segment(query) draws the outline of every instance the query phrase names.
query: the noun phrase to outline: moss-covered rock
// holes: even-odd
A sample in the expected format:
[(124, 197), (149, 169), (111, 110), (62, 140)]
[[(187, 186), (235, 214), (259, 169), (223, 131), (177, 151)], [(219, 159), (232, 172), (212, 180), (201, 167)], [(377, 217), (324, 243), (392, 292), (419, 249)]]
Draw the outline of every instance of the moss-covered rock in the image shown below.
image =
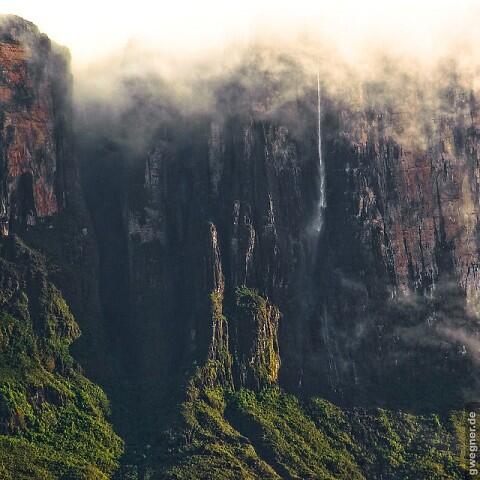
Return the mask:
[(233, 366), (235, 386), (256, 389), (276, 383), (280, 366), (280, 359), (277, 334), (280, 315), (279, 309), (257, 292), (244, 286), (235, 288), (235, 302), (232, 310), (230, 327), (232, 332), (231, 337), (231, 348), (234, 361)]
[(122, 442), (107, 421), (109, 410), (108, 400), (102, 390), (83, 376), (78, 366), (69, 353), (69, 346), (80, 334), (79, 328), (60, 292), (49, 280), (43, 256), (13, 237), (2, 241), (0, 250), (0, 479), (107, 479), (116, 468), (122, 451)]

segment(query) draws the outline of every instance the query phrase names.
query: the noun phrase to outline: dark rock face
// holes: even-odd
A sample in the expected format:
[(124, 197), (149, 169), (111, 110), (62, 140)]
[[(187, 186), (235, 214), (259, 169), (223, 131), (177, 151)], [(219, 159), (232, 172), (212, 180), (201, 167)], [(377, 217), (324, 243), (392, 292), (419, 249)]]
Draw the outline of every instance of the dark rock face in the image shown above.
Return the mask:
[[(236, 288), (245, 285), (267, 298), (283, 312), (295, 290), (295, 283), (304, 253), (304, 231), (310, 219), (304, 208), (314, 202), (313, 186), (308, 187), (308, 176), (315, 166), (315, 139), (298, 136), (299, 123), (308, 121), (308, 106), (291, 104), (284, 107), (289, 124), (276, 125), (254, 112), (239, 116), (199, 117), (186, 120), (175, 117), (175, 122), (159, 120), (159, 130), (168, 133), (154, 137), (154, 145), (143, 160), (126, 162), (123, 191), (127, 192), (117, 215), (125, 221), (117, 227), (117, 236), (126, 235), (128, 240), (128, 271), (123, 288), (128, 292), (130, 314), (130, 339), (135, 339), (140, 367), (154, 377), (171, 377), (181, 364), (187, 369), (193, 362), (202, 363), (208, 358), (218, 357), (215, 351), (227, 348), (230, 354), (239, 349), (239, 355), (250, 355), (249, 349), (261, 350), (266, 342), (271, 357), (278, 357), (277, 332), (280, 314), (269, 302), (261, 305), (262, 313), (251, 317), (237, 318)], [(244, 338), (237, 341), (219, 319), (223, 315), (236, 318), (235, 332)], [(272, 360), (270, 382), (276, 380), (278, 373), (278, 360)], [(93, 169), (90, 177), (84, 177), (85, 189), (95, 195), (88, 185), (97, 172)], [(93, 158), (101, 165), (103, 157), (87, 153), (84, 157)], [(248, 348), (244, 343), (250, 333), (254, 336)], [(97, 215), (96, 222), (99, 229), (104, 219)], [(104, 156), (102, 170), (110, 162)], [(247, 332), (248, 327), (259, 332)]]
[[(340, 127), (328, 144), (326, 152), (329, 188), (329, 203), (323, 260), (327, 276), (319, 274), (319, 301), (316, 312), (321, 321), (321, 333), (315, 351), (321, 344), (329, 359), (327, 377), (339, 397), (368, 398), (373, 395), (385, 402), (428, 406), (440, 397), (445, 405), (460, 404), (470, 385), (476, 384), (470, 375), (475, 369), (478, 337), (476, 267), (478, 256), (478, 140), (476, 108), (473, 94), (454, 81), (438, 92), (438, 103), (432, 113), (434, 127), (408, 131), (417, 119), (418, 111), (403, 113), (379, 110), (359, 114), (340, 112)], [(314, 317), (310, 328), (316, 329)], [(313, 379), (319, 370), (310, 372)], [(405, 98), (405, 109), (410, 105)]]
[[(140, 368), (149, 378), (167, 382), (209, 359), (220, 363), (222, 382), (259, 388), (262, 382), (253, 371), (264, 361), (252, 351), (269, 352), (269, 378), (288, 388), (308, 394), (321, 394), (340, 402), (389, 404), (429, 408), (438, 403), (448, 407), (463, 401), (475, 357), (477, 337), (477, 219), (478, 215), (477, 118), (474, 96), (447, 71), (445, 84), (435, 91), (437, 103), (412, 107), (411, 98), (404, 99), (409, 111), (400, 114), (387, 103), (371, 106), (367, 98), (356, 106), (327, 95), (322, 99), (323, 156), (326, 164), (327, 204), (321, 233), (312, 228), (320, 199), (316, 91), (307, 89), (290, 100), (275, 101), (277, 83), (253, 63), (251, 76), (272, 87), (268, 95), (256, 84), (247, 88), (231, 80), (216, 86), (214, 114), (183, 114), (160, 95), (155, 127), (145, 149), (129, 154), (125, 143), (111, 142), (107, 156), (86, 150), (85, 156), (117, 176), (118, 164), (111, 158), (123, 158), (121, 178), (114, 188), (120, 193), (115, 237), (124, 239), (116, 258), (126, 254), (122, 287), (128, 298), (129, 315), (123, 319)], [(246, 285), (281, 311), (239, 318), (237, 289)], [(121, 119), (125, 133), (130, 121), (141, 124), (137, 105)], [(92, 167), (83, 178), (88, 197), (94, 196), (89, 185), (98, 170)], [(104, 218), (91, 209), (101, 233)]]

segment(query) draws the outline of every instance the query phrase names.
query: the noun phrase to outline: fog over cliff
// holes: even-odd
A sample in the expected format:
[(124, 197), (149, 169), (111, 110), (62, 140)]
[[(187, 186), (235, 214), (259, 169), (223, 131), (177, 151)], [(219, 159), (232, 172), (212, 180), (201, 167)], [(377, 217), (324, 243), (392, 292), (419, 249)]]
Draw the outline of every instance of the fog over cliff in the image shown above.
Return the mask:
[[(476, 2), (245, 2), (240, 6), (221, 1), (156, 3), (141, 1), (135, 3), (85, 2), (81, 7), (53, 2), (5, 2), (4, 8), (29, 17), (41, 27), (15, 16), (0, 17), (0, 324), (0, 359), (11, 369), (0, 376), (0, 436), (21, 437), (43, 446), (40, 466), (64, 456), (58, 445), (78, 454), (83, 463), (67, 456), (49, 470), (67, 472), (93, 467), (85, 478), (108, 478), (119, 468), (119, 478), (430, 478), (433, 470), (442, 478), (461, 478), (459, 429), (452, 413), (479, 396), (478, 367), (480, 356), (480, 77)], [(108, 400), (87, 378), (103, 386), (111, 401), (114, 427), (127, 444), (121, 461), (122, 444), (107, 422)], [(51, 478), (76, 478), (65, 472)], [(4, 463), (0, 444), (0, 477)], [(47, 432), (59, 424), (55, 437)]]
[[(266, 29), (241, 40), (201, 51), (167, 50), (160, 44), (132, 40), (121, 50), (100, 61), (77, 68), (75, 98), (79, 155), (86, 164), (85, 188), (95, 211), (100, 186), (111, 188), (118, 214), (116, 227), (119, 252), (129, 250), (130, 276), (141, 278), (144, 259), (143, 247), (160, 241), (159, 262), (173, 247), (173, 237), (189, 249), (186, 230), (202, 236), (201, 222), (212, 222), (218, 230), (220, 263), (230, 262), (226, 290), (245, 283), (258, 289), (279, 305), (287, 320), (280, 323), (280, 347), (285, 385), (346, 399), (350, 390), (378, 388), (370, 375), (373, 367), (381, 379), (392, 368), (400, 372), (391, 383), (401, 385), (410, 366), (429, 358), (426, 373), (419, 367), (414, 386), (424, 375), (441, 378), (466, 368), (464, 362), (478, 362), (478, 302), (476, 268), (476, 211), (469, 188), (475, 191), (472, 174), (476, 148), (478, 70), (469, 29), (455, 30), (455, 19), (466, 13), (465, 6), (448, 11), (448, 17), (424, 14), (414, 19), (409, 12), (369, 17), (373, 31), (355, 38), (355, 31), (335, 37), (332, 26), (319, 21), (319, 29), (293, 27), (281, 35), (273, 12)], [(176, 307), (147, 302), (140, 293), (126, 295), (138, 311), (126, 322), (136, 330), (134, 318), (146, 309), (165, 309), (165, 317), (179, 315)], [(159, 343), (156, 325), (134, 333), (150, 340), (138, 340), (147, 366)], [(249, 164), (264, 148), (265, 168), (275, 170), (265, 174), (249, 172)], [(155, 290), (155, 284), (172, 282), (169, 271), (163, 267), (142, 288)], [(241, 209), (245, 232), (241, 234), (229, 222)], [(477, 386), (472, 380), (469, 386), (451, 387), (461, 397)], [(326, 170), (321, 176), (318, 160), (318, 146), (321, 142)], [(317, 206), (324, 196), (327, 206), (320, 220)], [(395, 402), (395, 386), (380, 394)], [(199, 281), (192, 279), (193, 284), (181, 294), (189, 298)], [(194, 263), (193, 251), (177, 262)], [(378, 354), (365, 358), (365, 351), (373, 348)], [(321, 87), (321, 104), (319, 116), (317, 87)], [(255, 194), (243, 191), (251, 184), (256, 186)], [(312, 225), (327, 225), (320, 235)], [(112, 305), (113, 311), (125, 311), (127, 306)], [(109, 294), (131, 287), (117, 285)], [(202, 327), (190, 325), (195, 336)], [(94, 180), (103, 168), (101, 184)], [(147, 193), (145, 198), (139, 193), (140, 183)], [(246, 177), (235, 179), (234, 170)], [(318, 138), (318, 120), (323, 136)]]
[[(134, 8), (105, 2), (95, 6), (87, 4), (69, 13), (53, 1), (34, 7), (25, 1), (30, 17), (71, 49), (74, 80), (74, 130), (83, 186), (99, 239), (107, 329), (119, 352), (128, 351), (146, 365), (157, 357), (160, 377), (177, 355), (157, 337), (168, 327), (187, 345), (187, 331), (196, 338), (201, 327), (191, 324), (179, 333), (167, 317), (195, 315), (167, 302), (145, 300), (143, 290), (158, 296), (156, 285), (163, 284), (167, 292), (178, 282), (164, 266), (144, 279), (145, 249), (157, 247), (152, 258), (176, 257), (178, 244), (189, 251), (186, 231), (202, 238), (205, 224), (212, 223), (220, 271), (225, 270), (226, 300), (237, 285), (248, 284), (273, 299), (289, 320), (280, 325), (280, 346), (286, 360), (282, 370), (286, 386), (348, 398), (347, 390), (369, 376), (369, 364), (411, 365), (412, 350), (435, 350), (441, 359), (455, 351), (453, 362), (479, 362), (478, 315), (480, 309), (477, 274), (477, 146), (480, 58), (475, 47), (480, 34), (473, 24), (480, 7), (474, 2), (364, 2), (319, 2), (248, 2), (237, 8), (230, 2), (189, 2), (157, 7), (141, 1)], [(186, 299), (202, 283), (199, 277), (170, 296)], [(161, 321), (147, 320), (137, 329), (137, 317), (164, 309)], [(206, 346), (195, 339), (186, 349), (195, 359)], [(365, 359), (363, 351), (374, 344), (379, 356)], [(193, 250), (177, 262), (195, 263), (197, 254)], [(129, 282), (137, 275), (143, 292)], [(125, 330), (118, 329), (117, 317), (123, 318)], [(350, 297), (347, 313), (340, 300)], [(22, 13), (22, 3), (15, 2), (15, 13)]]
[(348, 55), (357, 63), (365, 61), (358, 54), (363, 50), (386, 49), (401, 52), (408, 52), (428, 57), (443, 55), (450, 47), (464, 51), (475, 47), (479, 35), (474, 27), (479, 7), (477, 1), (465, 0), (458, 2), (447, 0), (416, 2), (412, 0), (384, 2), (373, 0), (358, 2), (343, 0), (337, 2), (300, 0), (296, 2), (284, 0), (245, 1), (240, 4), (232, 1), (208, 0), (201, 2), (190, 0), (175, 2), (152, 2), (140, 0), (136, 3), (87, 0), (80, 5), (70, 5), (54, 0), (48, 0), (40, 3), (29, 0), (5, 0), (2, 4), (2, 12), (23, 16), (34, 22), (53, 39), (68, 46), (72, 51), (75, 69), (123, 48), (132, 39), (137, 39), (171, 55), (198, 54), (205, 50), (221, 50), (230, 43), (244, 44), (261, 37), (277, 43), (281, 40), (290, 42), (301, 40), (302, 34), (322, 39), (341, 50), (342, 55)]

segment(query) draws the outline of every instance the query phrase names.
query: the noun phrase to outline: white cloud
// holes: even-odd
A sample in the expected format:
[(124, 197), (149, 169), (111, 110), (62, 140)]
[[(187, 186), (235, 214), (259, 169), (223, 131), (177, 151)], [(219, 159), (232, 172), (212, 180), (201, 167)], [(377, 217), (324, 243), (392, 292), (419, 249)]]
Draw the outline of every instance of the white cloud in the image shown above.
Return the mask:
[(55, 0), (3, 0), (0, 6), (1, 13), (14, 13), (31, 20), (53, 39), (69, 47), (77, 65), (103, 56), (123, 46), (132, 38), (146, 39), (164, 50), (189, 53), (216, 47), (231, 42), (244, 42), (256, 35), (289, 36), (302, 31), (332, 39), (340, 50), (351, 54), (361, 47), (379, 45), (428, 54), (449, 42), (461, 40), (464, 48), (472, 45), (479, 34), (475, 22), (479, 17), (480, 5), (478, 1), (429, 0), (420, 2), (411, 0), (395, 1), (365, 0), (361, 2), (350, 0), (325, 1), (293, 0), (245, 0), (241, 1), (223, 0), (99, 1), (70, 2)]

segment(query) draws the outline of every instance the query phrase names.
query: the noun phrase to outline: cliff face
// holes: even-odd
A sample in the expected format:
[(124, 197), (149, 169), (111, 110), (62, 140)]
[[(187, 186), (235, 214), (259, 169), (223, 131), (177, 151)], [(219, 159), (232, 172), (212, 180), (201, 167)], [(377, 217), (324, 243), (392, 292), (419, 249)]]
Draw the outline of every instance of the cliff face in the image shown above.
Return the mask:
[(98, 298), (98, 262), (96, 242), (81, 192), (79, 170), (73, 150), (72, 107), (72, 80), (68, 50), (53, 43), (31, 23), (15, 16), (2, 16), (0, 21), (0, 227), (2, 236), (18, 235), (32, 247), (40, 250), (48, 256), (47, 264), (53, 280), (62, 291), (82, 327), (84, 337), (79, 343), (78, 354), (85, 366), (96, 375), (102, 375), (107, 368), (105, 360), (98, 360), (104, 354), (94, 345), (103, 341), (101, 313)]
[[(307, 106), (283, 106), (289, 124), (276, 125), (264, 118), (261, 105), (256, 112), (240, 112), (236, 115), (197, 116), (186, 122), (175, 110), (158, 117), (158, 130), (148, 151), (123, 163), (119, 190), (123, 192), (117, 205), (116, 236), (127, 239), (119, 248), (126, 255), (122, 288), (127, 294), (130, 314), (125, 326), (130, 332), (140, 369), (153, 378), (172, 378), (172, 374), (219, 355), (217, 350), (242, 357), (234, 370), (251, 362), (245, 356), (268, 357), (270, 383), (277, 379), (279, 367), (277, 332), (282, 321), (278, 309), (289, 308), (299, 273), (305, 262), (304, 232), (310, 221), (309, 213), (315, 200), (314, 186), (309, 184), (308, 177), (315, 167), (315, 138), (300, 137), (300, 123), (306, 123), (309, 114)], [(126, 157), (115, 144), (108, 155), (86, 151), (84, 158), (96, 158), (97, 166), (86, 169), (84, 184), (92, 206), (97, 195), (91, 185), (100, 167), (111, 178), (119, 166), (109, 159)], [(261, 295), (253, 304), (262, 312), (249, 314), (237, 297), (237, 288), (245, 286)], [(112, 229), (111, 225), (103, 227), (104, 217), (92, 210), (98, 230)], [(223, 95), (234, 98), (236, 86), (226, 86)], [(113, 268), (119, 257), (118, 253), (106, 269)], [(246, 383), (258, 383), (259, 379), (250, 378)], [(123, 120), (129, 125), (129, 112)], [(118, 300), (111, 297), (112, 306)]]
[(40, 221), (46, 221), (65, 207), (65, 166), (69, 160), (65, 158), (64, 132), (68, 127), (68, 104), (64, 101), (68, 96), (70, 81), (68, 70), (68, 53), (53, 45), (48, 38), (40, 33), (34, 25), (13, 17), (4, 17), (1, 24), (0, 53), (1, 70), (0, 79), (0, 99), (2, 115), (0, 120), (2, 181), (1, 188), (0, 224), (4, 235), (16, 226), (31, 226)]
[[(137, 393), (132, 403), (149, 411), (176, 400), (182, 403), (182, 420), (159, 440), (157, 431), (172, 424), (170, 414), (160, 411), (157, 423), (136, 418), (135, 446), (151, 438), (158, 442), (161, 459), (149, 460), (149, 449), (144, 450), (148, 465), (169, 467), (163, 478), (222, 478), (227, 458), (236, 465), (232, 475), (257, 478), (324, 477), (380, 478), (388, 470), (393, 479), (408, 475), (428, 477), (421, 460), (416, 462), (379, 459), (365, 467), (363, 459), (377, 447), (368, 442), (398, 421), (351, 408), (361, 406), (438, 412), (460, 407), (478, 389), (474, 379), (478, 330), (476, 288), (478, 191), (477, 180), (477, 110), (471, 89), (454, 82), (435, 92), (435, 100), (415, 109), (415, 101), (401, 98), (406, 112), (384, 101), (376, 103), (367, 97), (369, 85), (362, 85), (364, 97), (354, 102), (323, 93), (320, 123), (326, 178), (326, 209), (319, 209), (321, 180), (319, 164), (317, 91), (310, 87), (288, 100), (276, 98), (276, 80), (260, 74), (254, 64), (251, 73), (261, 83), (247, 88), (239, 81), (222, 79), (214, 90), (215, 104), (209, 113), (184, 113), (161, 95), (142, 116), (146, 99), (136, 97), (135, 81), (126, 84), (124, 96), (134, 98), (133, 105), (120, 119), (121, 126), (82, 145), (85, 162), (83, 182), (99, 241), (103, 297), (109, 336), (114, 337), (122, 363), (131, 373), (128, 387)], [(366, 450), (347, 461), (361, 464), (355, 474), (336, 471), (321, 455), (330, 440), (336, 452), (343, 447), (330, 438), (338, 438), (346, 428), (358, 443), (367, 442)], [(318, 394), (349, 409), (348, 420), (325, 404), (307, 410), (304, 423), (295, 399), (278, 396), (277, 385), (304, 399)], [(135, 143), (139, 125), (147, 124), (153, 132), (141, 148)], [(437, 438), (433, 428), (423, 424), (414, 428), (418, 438)], [(248, 456), (236, 434), (248, 439), (261, 461)], [(317, 434), (319, 443), (308, 467), (302, 463)], [(293, 466), (292, 451), (301, 459), (302, 466)], [(460, 475), (452, 465), (444, 477)], [(381, 439), (394, 448), (388, 433)]]
[[(212, 101), (208, 112), (184, 109), (163, 82), (127, 79), (123, 88), (129, 107), (110, 123), (91, 109), (77, 131), (81, 171), (73, 153), (68, 56), (29, 23), (9, 16), (0, 22), (0, 477), (23, 478), (4, 465), (20, 465), (25, 478), (107, 478), (116, 468), (122, 444), (105, 419), (109, 409), (103, 392), (84, 377), (68, 349), (82, 330), (83, 338), (72, 346), (88, 374), (104, 382), (113, 401), (115, 423), (128, 443), (124, 474), (148, 478), (150, 468), (167, 478), (224, 478), (227, 463), (234, 478), (339, 478), (372, 478), (429, 475), (433, 461), (443, 478), (461, 478), (459, 460), (451, 456), (458, 444), (458, 417), (444, 424), (429, 417), (407, 417), (382, 410), (369, 414), (353, 405), (441, 411), (460, 406), (478, 390), (474, 379), (478, 349), (478, 225), (479, 203), (478, 112), (474, 90), (449, 67), (432, 91), (410, 81), (400, 97), (394, 83), (360, 85), (355, 100), (320, 92), (301, 76), (294, 62), (277, 57), (278, 69), (265, 68), (262, 56), (249, 58), (228, 78), (216, 79), (209, 87)], [(343, 411), (311, 395), (321, 395), (349, 409)], [(296, 393), (301, 402), (277, 387)], [(320, 165), (319, 142), (326, 176)]]
[[(99, 234), (100, 250), (107, 252), (103, 267), (106, 310), (113, 312), (108, 322), (128, 365), (155, 384), (185, 377), (194, 365), (210, 364), (208, 376), (226, 385), (257, 387), (274, 382), (302, 394), (321, 394), (340, 402), (426, 408), (448, 407), (463, 402), (476, 359), (477, 323), (478, 115), (473, 90), (458, 80), (454, 70), (447, 70), (432, 94), (422, 97), (425, 86), (409, 83), (409, 94), (399, 100), (397, 87), (363, 84), (357, 100), (342, 100), (325, 92), (321, 99), (320, 133), (318, 129), (317, 90), (307, 87), (295, 95), (285, 95), (285, 84), (291, 81), (291, 65), (284, 68), (287, 73), (273, 76), (253, 59), (232, 76), (214, 84), (211, 113), (185, 113), (165, 96), (149, 97), (149, 111), (142, 110), (135, 78), (125, 83), (125, 96), (131, 96), (133, 105), (122, 117), (122, 142), (114, 132), (84, 146), (83, 157), (90, 160), (84, 173), (84, 184)], [(110, 221), (96, 209), (97, 195), (93, 186), (99, 171), (113, 198)], [(319, 132), (326, 171), (326, 210), (320, 210)], [(146, 123), (151, 133), (142, 148), (129, 146), (129, 132)], [(248, 314), (238, 296), (242, 288), (259, 297), (256, 313)], [(122, 320), (128, 339), (117, 328), (117, 316), (128, 309)], [(111, 271), (121, 268), (123, 278), (112, 279)], [(114, 291), (125, 292), (120, 302)], [(255, 79), (242, 84), (242, 78)]]
[[(81, 468), (96, 479), (113, 471), (122, 446), (105, 421), (107, 410), (104, 395), (82, 375), (67, 349), (83, 330), (76, 353), (89, 374), (104, 381), (113, 399), (117, 425), (133, 446), (156, 442), (157, 453), (166, 451), (157, 431), (172, 424), (171, 410), (183, 401), (183, 430), (167, 437), (182, 454), (196, 458), (197, 450), (212, 446), (221, 472), (227, 455), (237, 458), (237, 470), (268, 478), (339, 474), (322, 456), (322, 445), (335, 441), (331, 428), (358, 424), (359, 410), (345, 414), (316, 399), (309, 407), (278, 391), (279, 386), (304, 398), (320, 394), (345, 406), (372, 405), (436, 411), (458, 407), (477, 390), (474, 378), (478, 349), (478, 313), (479, 119), (474, 90), (456, 77), (454, 69), (443, 71), (444, 81), (430, 94), (411, 83), (404, 98), (384, 85), (363, 84), (355, 101), (320, 92), (299, 74), (295, 64), (279, 56), (274, 74), (255, 55), (230, 76), (212, 81), (210, 111), (190, 111), (176, 104), (166, 84), (132, 78), (123, 84), (129, 107), (110, 123), (90, 109), (77, 130), (81, 171), (73, 153), (68, 56), (28, 22), (7, 16), (0, 24), (0, 358), (0, 422), (0, 443), (21, 437), (42, 444), (40, 463), (45, 462), (59, 436), (43, 436), (46, 409), (60, 422), (88, 423), (99, 441), (75, 444), (75, 435), (68, 437), (69, 449), (81, 448)], [(382, 472), (383, 453), (375, 452), (375, 466), (361, 467), (364, 451), (346, 457), (357, 478)], [(310, 434), (316, 438), (308, 463), (291, 459), (297, 445), (308, 444)], [(368, 417), (376, 432), (386, 422), (402, 430), (402, 417), (380, 418)], [(62, 474), (74, 475), (76, 459), (61, 463)], [(277, 444), (264, 439), (281, 439), (291, 428), (299, 434)], [(422, 418), (416, 431), (438, 431)], [(285, 433), (273, 429), (271, 421), (284, 423)], [(400, 464), (388, 466), (401, 476)], [(453, 432), (446, 449), (455, 443)], [(144, 410), (148, 415), (126, 414)], [(319, 142), (325, 173), (320, 164)]]
[[(96, 279), (95, 247), (81, 198), (77, 167), (72, 151), (73, 140), (71, 128), (71, 81), (68, 52), (56, 46), (32, 24), (17, 17), (0, 17), (0, 465), (0, 476), (5, 479), (50, 478), (108, 478), (117, 467), (122, 448), (122, 442), (106, 419), (109, 414), (108, 400), (102, 390), (87, 379), (70, 353), (70, 345), (80, 337), (79, 321), (88, 338), (93, 339), (88, 326), (100, 321)], [(89, 358), (88, 367), (102, 365), (85, 345), (79, 354)], [(90, 441), (77, 435), (82, 429), (90, 430)]]
[[(329, 203), (324, 258), (330, 276), (320, 281), (319, 295), (321, 299), (315, 310), (323, 322), (321, 343), (326, 344), (330, 364), (328, 378), (339, 396), (352, 394), (365, 398), (374, 393), (387, 402), (409, 403), (411, 389), (427, 404), (441, 391), (446, 405), (460, 401), (466, 390), (477, 388), (470, 374), (475, 370), (478, 335), (478, 290), (476, 268), (478, 260), (478, 154), (477, 109), (473, 91), (455, 79), (455, 72), (445, 73), (445, 82), (435, 93), (436, 103), (411, 106), (410, 98), (403, 98), (401, 107), (368, 108), (365, 112), (340, 109), (338, 127), (326, 150)], [(370, 393), (360, 391), (367, 385)], [(465, 384), (458, 378), (469, 379)]]
[(343, 132), (348, 136), (355, 158), (354, 163), (349, 159), (343, 162), (352, 186), (352, 200), (357, 202), (356, 217), (364, 232), (361, 241), (366, 244), (376, 236), (382, 244), (378, 246), (378, 254), (382, 261), (383, 270), (389, 271), (390, 282), (400, 294), (414, 291), (429, 292), (442, 274), (451, 273), (467, 296), (468, 306), (472, 313), (477, 311), (476, 267), (478, 256), (477, 230), (478, 214), (478, 115), (474, 93), (452, 79), (451, 83), (439, 89), (437, 103), (431, 110), (432, 117), (428, 123), (410, 117), (421, 116), (421, 105), (412, 111), (371, 110), (368, 115), (353, 115), (345, 111), (340, 114), (351, 118), (343, 124), (350, 130)]

